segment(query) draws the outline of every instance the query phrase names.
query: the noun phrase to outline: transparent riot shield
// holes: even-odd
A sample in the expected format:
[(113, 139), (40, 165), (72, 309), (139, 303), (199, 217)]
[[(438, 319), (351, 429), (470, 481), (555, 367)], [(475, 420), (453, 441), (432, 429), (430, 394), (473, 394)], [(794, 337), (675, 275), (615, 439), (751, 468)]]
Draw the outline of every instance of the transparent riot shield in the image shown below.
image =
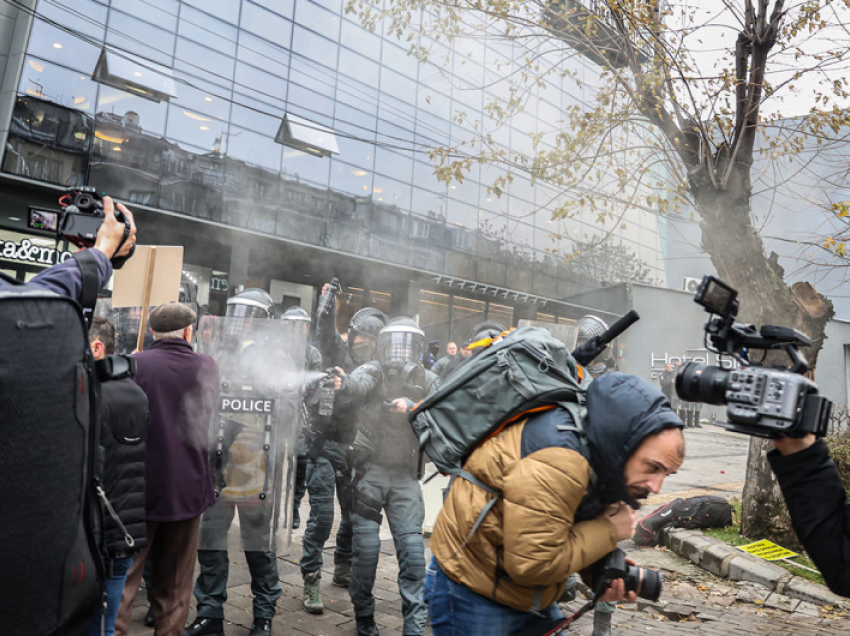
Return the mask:
[(578, 328), (572, 324), (559, 324), (549, 323), (533, 320), (523, 319), (518, 322), (518, 327), (539, 327), (547, 330), (555, 338), (563, 343), (570, 352), (576, 347), (578, 333)]
[[(129, 354), (136, 350), (139, 327), (142, 313), (142, 307), (124, 307), (110, 310), (107, 318), (115, 328), (116, 336), (116, 342), (115, 353), (122, 354)], [(145, 328), (144, 346), (145, 350), (154, 342), (148, 324)]]
[(210, 429), (210, 455), (216, 501), (202, 516), (199, 549), (283, 552), (290, 544), (297, 455), (297, 439), (305, 365), (306, 341), (296, 340), (286, 332), (282, 321), (204, 316), (198, 325), (197, 350), (214, 358), (218, 364), (221, 378), (220, 396)]

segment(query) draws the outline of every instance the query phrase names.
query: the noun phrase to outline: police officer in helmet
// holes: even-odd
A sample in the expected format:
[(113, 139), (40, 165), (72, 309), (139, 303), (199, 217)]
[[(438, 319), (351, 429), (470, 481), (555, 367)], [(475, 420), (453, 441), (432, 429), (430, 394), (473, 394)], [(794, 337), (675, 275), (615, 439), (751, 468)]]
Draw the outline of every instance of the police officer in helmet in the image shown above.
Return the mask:
[[(319, 587), (323, 562), (323, 549), (332, 529), (334, 518), (334, 492), (339, 500), (341, 517), (336, 539), (333, 584), (338, 587), (349, 587), (352, 555), (352, 530), (350, 520), (351, 473), (347, 459), (347, 449), (356, 434), (356, 416), (349, 410), (334, 407), (330, 425), (327, 430), (314, 431), (307, 443), (308, 458), (305, 480), (310, 496), (311, 509), (303, 539), (303, 552), (300, 564), (304, 585), (302, 605), (307, 613), (318, 614), (324, 610)], [(349, 323), (345, 341), (336, 330), (336, 305), (332, 302), (328, 312), (317, 317), (317, 336), (324, 366), (343, 376), (374, 357), (379, 333), (387, 321), (386, 315), (378, 309), (370, 307), (361, 309), (354, 314)], [(323, 296), (328, 290), (327, 285), (323, 290)]]
[(358, 409), (360, 414), (357, 434), (352, 446), (352, 464), (355, 486), (351, 517), (354, 534), (352, 571), (349, 591), (354, 608), (359, 636), (378, 636), (378, 631), (374, 621), (375, 600), (372, 594), (381, 544), (379, 535), (382, 513), (386, 514), (396, 548), (399, 565), (398, 586), (402, 598), (403, 630), (404, 636), (420, 636), (425, 633), (426, 615), (423, 593), (425, 566), (422, 530), (424, 507), (419, 480), (423, 473), (418, 441), (407, 420), (407, 412), (437, 385), (439, 377), (421, 366), (421, 358), (426, 348), (425, 333), (410, 318), (395, 318), (380, 332), (377, 343), (378, 359), (365, 364), (338, 381), (337, 405)]
[[(587, 315), (578, 320), (575, 324), (578, 329), (578, 335), (576, 345), (577, 348), (595, 336), (600, 336), (607, 331), (609, 327), (605, 321), (598, 317), (593, 315)], [(593, 377), (597, 377), (606, 373), (617, 371), (616, 359), (613, 351), (613, 347), (610, 345), (586, 367)]]
[[(245, 504), (224, 502), (240, 500), (246, 488), (261, 488), (262, 468), (251, 469), (255, 463), (259, 467), (266, 465), (267, 459), (258, 450), (252, 454), (248, 449), (252, 446), (246, 440), (259, 436), (262, 426), (257, 415), (229, 415), (232, 431), (240, 431), (226, 436), (231, 461), (220, 470), (218, 479), (232, 471), (244, 469), (241, 482), (234, 481), (223, 488), (216, 483), (218, 502), (206, 511), (201, 523), (198, 554), (200, 569), (194, 592), (197, 603), (197, 618), (183, 631), (183, 636), (224, 636), (223, 624), (229, 564), (227, 549), (227, 536), (237, 509), (245, 557), (250, 570), (254, 620), (249, 636), (266, 636), (270, 634), (276, 603), (282, 594), (278, 579), (276, 555), (269, 537), (274, 534), (272, 509), (275, 496), (269, 496), (262, 501), (257, 497), (244, 497)], [(256, 321), (265, 323), (274, 317), (274, 303), (270, 295), (262, 289), (248, 289), (228, 299), (219, 365), (221, 369), (223, 387), (235, 379), (253, 381), (250, 369), (259, 361), (275, 355), (284, 355), (282, 343), (256, 342), (261, 331)], [(249, 455), (244, 466), (238, 466), (235, 461), (237, 446), (241, 455)], [(244, 482), (246, 474), (255, 476), (253, 481)]]
[[(489, 344), (488, 339), (490, 341), (497, 340), (506, 329), (502, 324), (494, 321), (484, 321), (474, 326), (470, 333), (465, 346), (471, 351), (471, 355), (473, 356), (480, 352), (486, 347), (485, 343)], [(481, 343), (476, 347), (476, 343)]]

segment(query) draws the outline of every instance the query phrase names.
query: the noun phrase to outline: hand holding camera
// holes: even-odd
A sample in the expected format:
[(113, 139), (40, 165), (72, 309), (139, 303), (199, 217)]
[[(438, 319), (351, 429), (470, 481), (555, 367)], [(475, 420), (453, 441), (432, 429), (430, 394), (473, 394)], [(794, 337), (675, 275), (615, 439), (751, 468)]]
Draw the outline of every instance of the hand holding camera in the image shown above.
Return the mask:
[[(116, 206), (111, 197), (105, 196), (103, 200), (104, 219), (97, 232), (97, 236), (93, 248), (103, 252), (110, 260), (119, 259), (125, 261), (133, 251), (136, 241), (137, 230), (133, 215), (127, 207), (120, 203)], [(125, 220), (131, 225), (129, 234), (125, 240), (126, 225)], [(115, 207), (125, 217), (120, 220), (115, 212)]]

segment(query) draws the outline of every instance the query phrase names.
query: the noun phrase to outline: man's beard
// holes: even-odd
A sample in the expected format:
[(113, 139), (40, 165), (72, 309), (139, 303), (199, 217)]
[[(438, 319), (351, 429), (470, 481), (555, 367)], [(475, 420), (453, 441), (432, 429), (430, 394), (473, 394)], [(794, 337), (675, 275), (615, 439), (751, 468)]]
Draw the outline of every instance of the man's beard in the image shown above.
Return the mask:
[(631, 496), (638, 500), (645, 499), (649, 497), (650, 493), (649, 489), (641, 487), (635, 486), (628, 486), (627, 490)]

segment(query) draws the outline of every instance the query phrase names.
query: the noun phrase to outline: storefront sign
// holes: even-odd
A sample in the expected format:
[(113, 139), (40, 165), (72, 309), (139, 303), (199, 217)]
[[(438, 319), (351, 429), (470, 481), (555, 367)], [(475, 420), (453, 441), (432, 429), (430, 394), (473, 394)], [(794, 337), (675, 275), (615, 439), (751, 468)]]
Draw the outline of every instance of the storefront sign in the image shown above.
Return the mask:
[(29, 239), (22, 239), (19, 243), (11, 240), (0, 240), (0, 258), (6, 260), (43, 265), (48, 266), (66, 261), (73, 253), (69, 251), (63, 251), (58, 253), (54, 247), (47, 247), (33, 244)]
[(229, 287), (228, 281), (227, 277), (213, 274), (210, 280), (210, 290), (214, 292), (227, 292)]

